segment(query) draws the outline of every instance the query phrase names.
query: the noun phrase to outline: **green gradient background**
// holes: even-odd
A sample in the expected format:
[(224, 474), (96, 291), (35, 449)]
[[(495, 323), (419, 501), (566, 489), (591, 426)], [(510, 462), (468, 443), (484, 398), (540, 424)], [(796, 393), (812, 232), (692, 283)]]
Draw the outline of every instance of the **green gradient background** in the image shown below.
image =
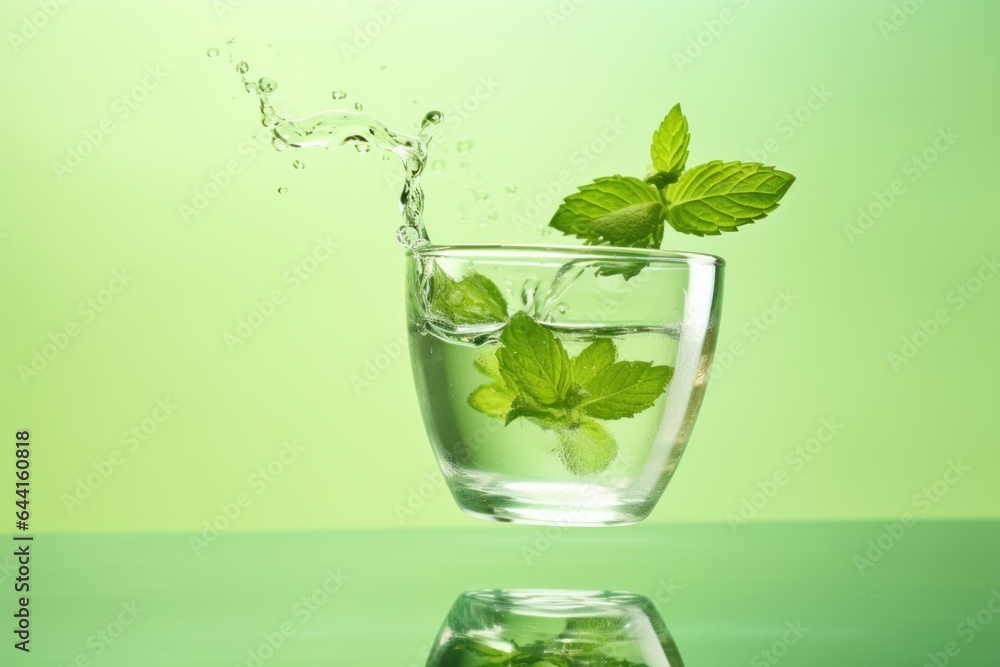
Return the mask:
[[(219, 16), (220, 2), (70, 2), (16, 52), (6, 35), (0, 53), (0, 85), (4, 94), (0, 215), (0, 320), (3, 324), (2, 433), (29, 428), (34, 436), (33, 528), (43, 532), (197, 531), (243, 491), (252, 497), (233, 530), (427, 527), (492, 528), (460, 513), (444, 490), (436, 490), (402, 521), (396, 512), (436, 469), (418, 413), (405, 349), (366, 387), (351, 382), (403, 333), (402, 251), (394, 242), (398, 165), (371, 155), (240, 151), (259, 124), (253, 100), (242, 91), (224, 48), (232, 35), (238, 57), (279, 82), (276, 104), (293, 115), (330, 106), (335, 87), (395, 128), (409, 132), (428, 108), (449, 109), (474, 93), (482, 76), (500, 84), (468, 117), (446, 125), (433, 151), (447, 166), (426, 179), (428, 231), (436, 242), (546, 242), (537, 229), (552, 207), (520, 229), (514, 219), (565, 169), (576, 185), (610, 173), (644, 173), (650, 133), (673, 102), (681, 101), (692, 124), (691, 160), (747, 159), (772, 136), (780, 149), (767, 159), (799, 178), (775, 217), (724, 239), (668, 236), (663, 247), (720, 254), (729, 261), (720, 351), (742, 342), (745, 351), (712, 380), (687, 456), (649, 522), (721, 522), (779, 470), (791, 479), (756, 515), (766, 521), (879, 520), (907, 512), (938, 519), (998, 519), (996, 423), (1000, 281), (991, 281), (959, 311), (947, 299), (1000, 245), (992, 187), (997, 152), (995, 70), (1000, 6), (986, 2), (929, 2), (885, 40), (877, 24), (891, 15), (893, 2), (586, 2), (551, 26), (558, 2), (408, 2), (368, 47), (348, 63), (340, 47), (383, 3), (331, 2), (252, 3), (248, 0)], [(245, 344), (230, 352), (222, 337), (275, 288), (287, 298)], [(82, 329), (38, 377), (22, 382), (18, 367), (71, 319)], [(911, 362), (894, 371), (886, 357), (940, 308), (951, 318)], [(51, 166), (106, 117), (114, 131), (62, 181)], [(241, 171), (188, 225), (178, 209), (232, 159)], [(897, 178), (907, 191), (852, 244), (844, 229)], [(69, 512), (62, 498), (117, 449), (125, 459), (87, 500)], [(298, 290), (281, 278), (327, 235), (340, 246)], [(76, 310), (124, 267), (135, 279), (90, 323)], [(120, 438), (168, 397), (180, 407), (134, 452)], [(932, 145), (941, 127), (960, 137), (915, 183), (903, 172), (906, 161)], [(785, 455), (815, 435), (826, 418), (843, 427), (801, 471), (793, 471)], [(285, 439), (295, 439), (305, 451), (259, 494), (248, 478), (280, 454)], [(151, 65), (167, 76), (124, 120), (113, 111), (114, 100), (138, 85)], [(725, 8), (735, 17), (692, 63), (679, 68), (674, 59)], [(924, 514), (913, 496), (943, 476), (952, 460), (971, 470)], [(579, 169), (573, 155), (615, 118), (627, 128), (593, 161)], [(807, 101), (814, 86), (833, 93), (790, 138), (776, 124)], [(784, 289), (798, 299), (755, 339), (746, 332)], [(0, 5), (0, 28), (17, 32), (38, 6), (18, 0)], [(472, 195), (489, 191), (497, 220)], [(460, 158), (454, 144), (466, 137), (475, 147)]]

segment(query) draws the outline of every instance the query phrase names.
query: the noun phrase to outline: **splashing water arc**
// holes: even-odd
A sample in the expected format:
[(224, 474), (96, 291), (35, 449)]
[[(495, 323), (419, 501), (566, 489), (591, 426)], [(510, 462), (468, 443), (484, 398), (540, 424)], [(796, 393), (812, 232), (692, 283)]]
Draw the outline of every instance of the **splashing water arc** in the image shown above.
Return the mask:
[(256, 94), (259, 100), (263, 125), (273, 133), (272, 143), (276, 149), (322, 148), (332, 151), (347, 146), (356, 146), (360, 152), (366, 152), (373, 147), (390, 152), (400, 158), (405, 169), (403, 190), (400, 195), (400, 205), (404, 223), (397, 229), (397, 241), (409, 250), (430, 243), (422, 218), (424, 199), (420, 178), (427, 163), (428, 145), (436, 129), (443, 123), (443, 113), (431, 110), (423, 118), (420, 129), (416, 136), (395, 132), (373, 118), (358, 111), (327, 110), (297, 119), (287, 119), (278, 114), (270, 102), (270, 96), (277, 90), (278, 84), (272, 79), (263, 76), (258, 82), (248, 78), (249, 66), (244, 60), (235, 66), (247, 91)]

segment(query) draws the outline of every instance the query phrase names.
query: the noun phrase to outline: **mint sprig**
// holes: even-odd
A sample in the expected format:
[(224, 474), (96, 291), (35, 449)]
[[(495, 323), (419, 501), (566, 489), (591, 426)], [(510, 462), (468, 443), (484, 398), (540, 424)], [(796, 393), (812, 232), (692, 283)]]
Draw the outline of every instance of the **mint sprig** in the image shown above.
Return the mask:
[[(660, 248), (665, 222), (678, 232), (702, 236), (737, 230), (741, 226), (762, 219), (774, 210), (795, 179), (793, 175), (756, 162), (731, 162), (713, 161), (685, 170), (689, 152), (690, 135), (688, 123), (678, 103), (671, 109), (653, 135), (650, 153), (655, 172), (644, 180), (619, 175), (597, 179), (564, 199), (549, 224), (563, 233), (583, 240), (585, 244), (641, 248)], [(627, 278), (638, 272), (638, 268), (627, 267), (616, 270), (602, 269), (601, 274), (623, 273)]]
[(479, 412), (508, 424), (522, 417), (547, 430), (555, 431), (560, 441), (560, 458), (572, 473), (582, 475), (597, 473), (608, 468), (618, 454), (618, 444), (600, 422), (633, 417), (652, 406), (664, 391), (673, 374), (673, 368), (642, 361), (616, 361), (619, 352), (611, 339), (598, 339), (571, 359), (561, 341), (550, 331), (522, 311), (510, 318), (499, 339), (499, 347), (480, 356), (475, 366), (490, 381), (479, 386), (469, 396), (468, 405)]

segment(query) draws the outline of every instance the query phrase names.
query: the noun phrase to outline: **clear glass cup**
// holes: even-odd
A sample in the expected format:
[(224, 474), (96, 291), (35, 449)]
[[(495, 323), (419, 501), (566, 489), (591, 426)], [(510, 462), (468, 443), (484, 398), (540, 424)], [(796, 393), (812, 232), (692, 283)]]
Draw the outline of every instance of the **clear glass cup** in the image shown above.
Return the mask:
[(480, 590), (463, 593), (455, 602), (439, 634), (426, 663), (427, 667), (511, 667), (515, 666), (574, 667), (682, 667), (683, 663), (675, 643), (651, 601), (643, 596), (620, 592), (544, 590)]
[(637, 523), (649, 514), (672, 476), (691, 433), (708, 378), (721, 308), (723, 260), (709, 255), (603, 247), (545, 246), (427, 246), (407, 253), (407, 302), (411, 363), (426, 430), (449, 489), (463, 511), (484, 519), (550, 525), (603, 525)]

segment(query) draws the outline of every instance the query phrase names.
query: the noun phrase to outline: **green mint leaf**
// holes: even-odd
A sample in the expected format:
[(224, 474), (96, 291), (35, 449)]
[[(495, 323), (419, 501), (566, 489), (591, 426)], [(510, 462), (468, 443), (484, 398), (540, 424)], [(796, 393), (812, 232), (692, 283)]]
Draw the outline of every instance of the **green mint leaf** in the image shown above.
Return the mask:
[(598, 178), (592, 183), (579, 187), (577, 192), (566, 197), (553, 217), (549, 224), (563, 233), (576, 236), (591, 245), (607, 244), (649, 248), (655, 238), (662, 238), (662, 200), (656, 187), (633, 177), (618, 176)]
[(617, 455), (618, 445), (614, 439), (601, 424), (592, 420), (584, 420), (579, 423), (560, 431), (560, 456), (567, 468), (574, 474), (583, 475), (601, 472), (608, 467)]
[(740, 226), (762, 218), (775, 209), (779, 201), (795, 180), (792, 175), (758, 163), (728, 162), (714, 161), (687, 170), (666, 192), (670, 202), (667, 211), (667, 221), (677, 231), (697, 235), (717, 235), (725, 231), (734, 231)]
[(454, 280), (436, 265), (431, 280), (431, 309), (451, 323), (462, 325), (498, 323), (507, 319), (507, 304), (503, 294), (496, 284), (478, 272), (471, 271), (459, 281)]
[(611, 339), (603, 338), (594, 341), (580, 352), (572, 361), (572, 368), (573, 380), (576, 384), (585, 385), (593, 379), (599, 371), (615, 362), (617, 358), (617, 348)]
[(663, 208), (662, 202), (651, 202), (632, 205), (592, 220), (588, 228), (588, 233), (592, 235), (589, 241), (591, 245), (606, 244), (622, 247), (653, 247), (653, 239), (662, 234), (663, 225), (661, 216)]
[(562, 427), (567, 418), (566, 411), (556, 406), (550, 407), (540, 406), (530, 400), (518, 395), (513, 402), (511, 409), (504, 419), (506, 426), (519, 417), (523, 417), (534, 423), (541, 428), (548, 430), (556, 430)]
[(500, 337), (500, 348), (497, 353), (499, 372), (507, 385), (530, 403), (542, 406), (552, 406), (561, 403), (569, 390), (571, 379), (571, 369), (567, 353), (561, 342), (547, 329), (536, 322), (524, 312), (518, 312), (509, 320)]
[(641, 261), (620, 263), (610, 263), (600, 264), (595, 275), (602, 276), (607, 276), (622, 275), (626, 281), (638, 275), (648, 264), (648, 262)]
[(502, 383), (504, 382), (499, 370), (499, 364), (496, 352), (498, 351), (494, 349), (486, 349), (474, 362), (474, 367), (482, 374), (487, 377)]
[(505, 385), (498, 382), (492, 382), (478, 386), (468, 397), (468, 404), (477, 411), (491, 417), (501, 420), (506, 421), (517, 396)]
[(667, 114), (652, 137), (651, 156), (654, 168), (667, 175), (679, 175), (684, 169), (689, 154), (688, 147), (690, 140), (688, 122), (681, 110), (680, 104), (676, 104)]
[(604, 367), (591, 380), (583, 385), (588, 394), (576, 408), (597, 419), (612, 420), (631, 417), (649, 408), (664, 391), (673, 374), (673, 368), (668, 366), (653, 366), (651, 362), (639, 361), (620, 361)]

